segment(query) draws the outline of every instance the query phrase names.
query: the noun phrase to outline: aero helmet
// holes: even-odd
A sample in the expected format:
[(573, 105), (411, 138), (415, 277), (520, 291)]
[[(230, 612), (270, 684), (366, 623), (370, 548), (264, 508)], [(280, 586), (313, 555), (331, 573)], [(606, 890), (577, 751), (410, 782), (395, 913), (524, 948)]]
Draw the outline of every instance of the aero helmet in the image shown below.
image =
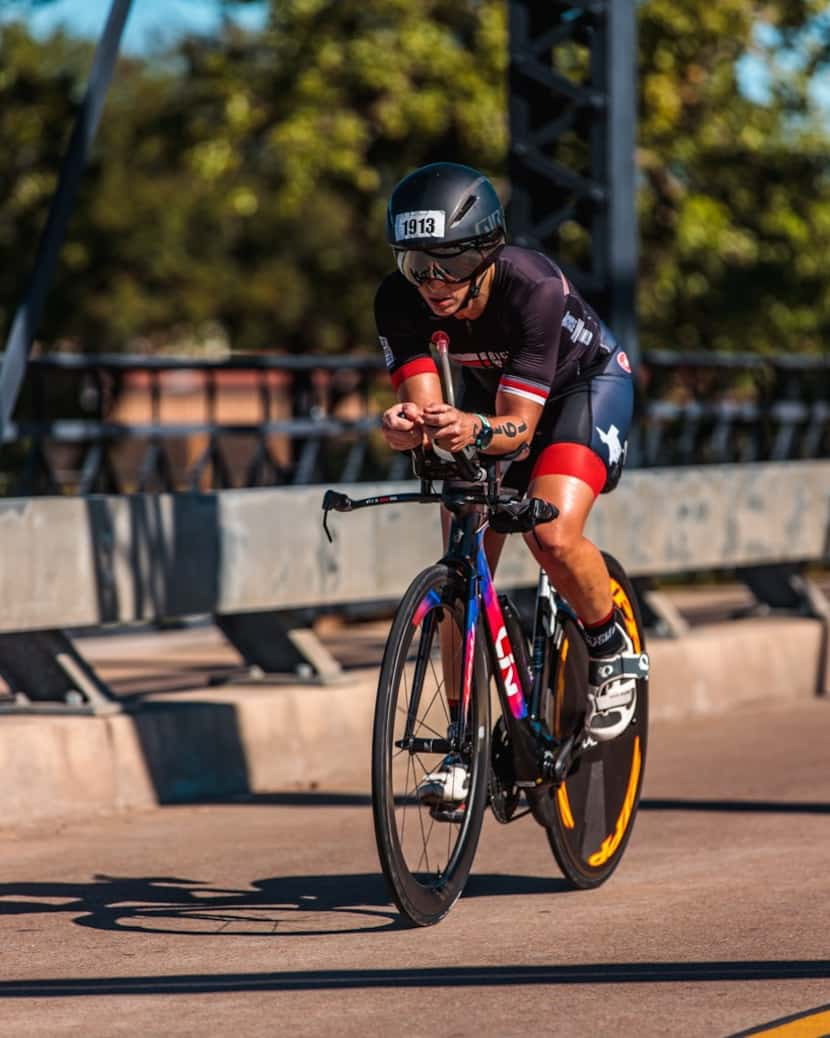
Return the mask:
[(387, 240), (395, 252), (398, 268), (410, 282), (418, 284), (432, 278), (455, 282), (472, 281), (492, 263), (505, 240), (504, 212), (497, 193), (487, 177), (471, 167), (443, 162), (421, 167), (400, 181), (392, 192), (387, 211)]

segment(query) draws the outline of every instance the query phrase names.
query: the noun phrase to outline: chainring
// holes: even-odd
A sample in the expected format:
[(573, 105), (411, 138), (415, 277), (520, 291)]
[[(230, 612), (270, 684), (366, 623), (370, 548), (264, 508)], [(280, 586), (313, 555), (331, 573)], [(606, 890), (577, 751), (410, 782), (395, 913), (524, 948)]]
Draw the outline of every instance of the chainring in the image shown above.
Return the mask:
[(503, 717), (499, 717), (493, 731), (491, 743), (491, 765), (488, 784), (490, 805), (494, 816), (502, 824), (509, 824), (515, 813), (520, 797), (520, 791), (516, 785), (513, 765), (512, 750)]

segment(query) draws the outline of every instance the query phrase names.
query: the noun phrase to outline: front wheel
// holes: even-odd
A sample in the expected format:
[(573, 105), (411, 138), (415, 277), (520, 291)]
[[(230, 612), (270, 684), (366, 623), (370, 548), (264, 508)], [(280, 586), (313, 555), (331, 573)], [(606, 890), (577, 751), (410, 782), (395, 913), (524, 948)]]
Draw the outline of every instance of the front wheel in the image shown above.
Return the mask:
[[(623, 733), (611, 741), (591, 745), (581, 755), (565, 781), (551, 792), (553, 803), (547, 814), (547, 833), (552, 852), (565, 877), (577, 888), (593, 888), (607, 880), (621, 860), (634, 825), (643, 778), (648, 735), (648, 680), (638, 680), (637, 685), (637, 708), (633, 720)], [(588, 659), (585, 643), (575, 622), (567, 618), (559, 649), (547, 719), (552, 732), (558, 737), (565, 737), (580, 727), (585, 714)], [(645, 652), (645, 642), (640, 614), (633, 588), (622, 567), (612, 556), (604, 555), (610, 574), (613, 601), (623, 620), (636, 652)]]
[(475, 653), (470, 699), (465, 718), (459, 718), (460, 735), (456, 749), (469, 773), (468, 795), (455, 811), (443, 811), (419, 801), (418, 788), (424, 777), (438, 767), (447, 751), (447, 732), (450, 721), (449, 699), (455, 699), (461, 686), (462, 645), (465, 634), (465, 589), (462, 579), (446, 565), (438, 564), (420, 573), (404, 595), (390, 629), (380, 675), (373, 734), (372, 775), (374, 827), (381, 865), (392, 897), (406, 919), (419, 926), (433, 925), (445, 916), (463, 890), (473, 862), (486, 805), (489, 756), (489, 702), (487, 677), (480, 648)]

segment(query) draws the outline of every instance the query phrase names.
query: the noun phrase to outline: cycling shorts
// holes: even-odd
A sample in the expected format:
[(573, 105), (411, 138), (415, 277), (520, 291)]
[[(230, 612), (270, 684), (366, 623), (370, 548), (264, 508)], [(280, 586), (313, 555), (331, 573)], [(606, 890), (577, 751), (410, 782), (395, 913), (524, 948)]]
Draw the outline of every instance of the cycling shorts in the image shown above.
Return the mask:
[[(524, 493), (533, 479), (545, 475), (575, 476), (590, 485), (595, 495), (612, 491), (619, 481), (625, 463), (628, 437), (633, 414), (634, 388), (630, 365), (626, 354), (614, 342), (612, 350), (560, 392), (550, 396), (539, 420), (527, 458), (511, 463), (503, 478), (503, 485)], [(464, 370), (459, 407), (465, 411), (491, 415), (494, 407), (493, 395), (472, 375)]]

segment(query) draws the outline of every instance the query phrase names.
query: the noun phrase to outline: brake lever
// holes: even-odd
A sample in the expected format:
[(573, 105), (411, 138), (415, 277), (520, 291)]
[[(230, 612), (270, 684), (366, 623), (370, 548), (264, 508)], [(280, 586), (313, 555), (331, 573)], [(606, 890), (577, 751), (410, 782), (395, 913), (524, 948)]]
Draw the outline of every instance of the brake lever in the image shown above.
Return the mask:
[(348, 512), (352, 510), (353, 506), (353, 502), (347, 495), (331, 490), (327, 490), (324, 495), (322, 506), (323, 512), (323, 518), (322, 522), (323, 528), (327, 536), (329, 543), (334, 543), (334, 538), (328, 526), (328, 515), (329, 511), (334, 510), (342, 512)]

